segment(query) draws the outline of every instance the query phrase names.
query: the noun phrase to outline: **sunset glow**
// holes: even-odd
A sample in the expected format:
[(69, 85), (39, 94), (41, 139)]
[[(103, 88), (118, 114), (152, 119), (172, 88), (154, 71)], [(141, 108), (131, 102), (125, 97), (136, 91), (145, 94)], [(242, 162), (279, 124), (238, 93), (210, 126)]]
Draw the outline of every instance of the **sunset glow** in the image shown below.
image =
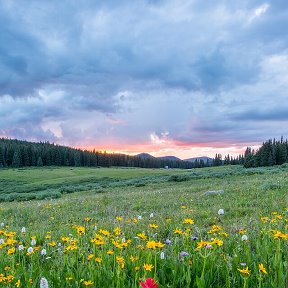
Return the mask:
[(63, 145), (84, 149), (126, 153), (132, 155), (145, 152), (155, 156), (173, 155), (183, 159), (201, 156), (214, 157), (216, 153), (235, 156), (243, 153), (248, 145), (256, 148), (269, 138), (287, 137), (288, 128), (288, 59), (287, 44), (288, 6), (280, 1), (205, 1), (195, 0), (175, 1), (85, 1), (78, 5), (69, 1), (22, 1), (1, 1), (0, 8), (1, 41), (0, 60), (0, 137), (32, 141), (47, 141)]

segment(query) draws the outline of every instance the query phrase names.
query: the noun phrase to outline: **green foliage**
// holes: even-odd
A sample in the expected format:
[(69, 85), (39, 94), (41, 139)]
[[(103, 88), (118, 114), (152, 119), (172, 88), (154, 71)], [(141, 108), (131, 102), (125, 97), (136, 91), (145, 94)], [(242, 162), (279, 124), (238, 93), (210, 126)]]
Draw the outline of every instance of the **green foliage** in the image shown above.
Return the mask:
[[(240, 166), (222, 166), (217, 168), (213, 168), (193, 169), (188, 172), (183, 170), (145, 169), (97, 168), (99, 169), (88, 168), (38, 168), (32, 168), (28, 169), (21, 168), (13, 170), (5, 169), (0, 171), (0, 201), (23, 201), (35, 199), (54, 198), (59, 197), (63, 194), (69, 194), (83, 191), (97, 193), (106, 193), (113, 189), (125, 187), (137, 187), (139, 188), (151, 185), (158, 185), (162, 183), (174, 183), (189, 182), (188, 186), (193, 181), (205, 179), (211, 181), (217, 179), (227, 181), (236, 177), (241, 177), (259, 175), (283, 175), (285, 168), (281, 167), (271, 167), (263, 168), (261, 167), (246, 169)], [(266, 184), (266, 181), (260, 185), (263, 191), (269, 190), (272, 184)]]
[(284, 141), (282, 136), (280, 141), (273, 140), (271, 139), (263, 143), (262, 145), (256, 152), (249, 147), (248, 146), (245, 152), (244, 167), (247, 168), (253, 167), (266, 166), (281, 165), (288, 162), (288, 143), (287, 139)]
[[(0, 245), (0, 275), (13, 275), (14, 279), (9, 283), (2, 279), (1, 287), (15, 287), (19, 279), (21, 287), (39, 287), (40, 277), (46, 277), (50, 287), (85, 287), (89, 280), (94, 283), (89, 287), (140, 287), (140, 277), (144, 280), (151, 276), (159, 284), (159, 288), (170, 287), (234, 287), (287, 287), (288, 275), (287, 267), (288, 263), (287, 220), (287, 208), (288, 170), (282, 167), (266, 167), (246, 169), (239, 166), (223, 166), (186, 171), (150, 169), (102, 169), (75, 168), (3, 169), (0, 173), (0, 197), (8, 196), (14, 193), (10, 198), (21, 197), (34, 200), (20, 203), (14, 201), (0, 204), (1, 232), (5, 245)], [(147, 249), (147, 241), (165, 242), (167, 238), (172, 242), (161, 248)], [(105, 238), (105, 244), (97, 245), (91, 242), (96, 233)], [(214, 242), (215, 238), (223, 241), (223, 245), (211, 244), (198, 248), (200, 241)], [(123, 244), (124, 238), (131, 243), (125, 248), (120, 249), (113, 244), (113, 240)], [(214, 196), (205, 195), (205, 191), (223, 189), (224, 193)], [(245, 276), (238, 270), (248, 266), (250, 274)], [(125, 264), (123, 268), (116, 261), (117, 256), (124, 258)], [(258, 271), (261, 262), (267, 270), (268, 275)], [(146, 271), (142, 266), (147, 263), (153, 265), (152, 271)], [(136, 235), (143, 231), (148, 238), (144, 241)], [(107, 237), (100, 233), (101, 228), (107, 230), (111, 235)], [(183, 177), (186, 181), (171, 181), (175, 176)], [(27, 255), (27, 250), (31, 245), (35, 249), (31, 255)], [(187, 218), (193, 218), (194, 224), (184, 224)], [(75, 250), (70, 250), (72, 241), (77, 240)], [(36, 237), (36, 247), (31, 244), (31, 236)], [(221, 208), (226, 212), (218, 217), (217, 212)], [(248, 241), (240, 240), (243, 234), (247, 235)], [(158, 228), (151, 228), (148, 224), (157, 224)], [(20, 242), (25, 246), (24, 250), (19, 250)], [(48, 255), (40, 255), (43, 247)], [(188, 256), (180, 256), (182, 251), (188, 252)], [(122, 229), (116, 236), (115, 227)], [(26, 227), (26, 233), (21, 233), (22, 226)], [(221, 230), (216, 231), (214, 225), (220, 226)], [(164, 259), (159, 258), (162, 251), (165, 255)], [(102, 189), (105, 193), (97, 193), (97, 189)], [(64, 242), (63, 237), (69, 237), (68, 242)], [(94, 261), (96, 257), (101, 258), (101, 262)], [(51, 195), (57, 197), (63, 195), (58, 199), (52, 199)], [(175, 233), (176, 229), (182, 230), (180, 234)], [(108, 250), (112, 250), (114, 254), (108, 255)], [(79, 233), (83, 228), (86, 233)], [(138, 221), (138, 215), (143, 216)], [(87, 259), (92, 254), (92, 260)], [(10, 189), (15, 183), (14, 190)]]

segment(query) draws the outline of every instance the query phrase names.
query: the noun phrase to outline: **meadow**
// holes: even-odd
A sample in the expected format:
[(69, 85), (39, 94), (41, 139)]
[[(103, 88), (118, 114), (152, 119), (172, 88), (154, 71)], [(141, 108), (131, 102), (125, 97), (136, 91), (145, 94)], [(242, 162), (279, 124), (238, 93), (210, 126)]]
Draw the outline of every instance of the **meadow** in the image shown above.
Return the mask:
[(232, 287), (272, 287), (283, 288), (288, 287), (288, 164), (273, 167), (245, 169), (239, 166), (218, 167), (188, 170), (104, 168), (58, 168), (0, 169), (0, 287), (49, 287), (74, 287), (159, 287), (180, 287), (215, 288)]

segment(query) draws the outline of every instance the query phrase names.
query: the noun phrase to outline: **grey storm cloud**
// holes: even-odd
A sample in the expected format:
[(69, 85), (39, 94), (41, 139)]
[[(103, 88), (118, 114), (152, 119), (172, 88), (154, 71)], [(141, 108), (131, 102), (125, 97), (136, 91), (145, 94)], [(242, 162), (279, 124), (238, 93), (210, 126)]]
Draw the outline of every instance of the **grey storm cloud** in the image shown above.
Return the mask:
[[(288, 55), (287, 46), (288, 6), (285, 0), (265, 1), (256, 0), (232, 1), (169, 0), (150, 1), (146, 0), (136, 1), (38, 1), (34, 0), (22, 2), (10, 0), (0, 2), (0, 117), (5, 120), (0, 122), (0, 136), (46, 139), (57, 139), (68, 144), (80, 143), (81, 139), (96, 143), (100, 139), (112, 141), (148, 141), (150, 135), (166, 135), (177, 142), (197, 143), (214, 143), (221, 132), (224, 140), (230, 143), (242, 142), (263, 140), (268, 137), (281, 136), (287, 132), (284, 127), (274, 129), (272, 123), (287, 121), (286, 110), (281, 108), (288, 86)], [(263, 128), (259, 120), (272, 121)]]

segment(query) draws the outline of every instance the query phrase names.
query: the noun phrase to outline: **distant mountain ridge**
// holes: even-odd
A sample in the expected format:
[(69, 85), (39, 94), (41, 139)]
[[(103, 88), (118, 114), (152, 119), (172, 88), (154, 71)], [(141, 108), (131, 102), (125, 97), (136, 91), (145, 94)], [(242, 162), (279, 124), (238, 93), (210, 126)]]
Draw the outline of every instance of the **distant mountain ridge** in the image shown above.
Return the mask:
[(177, 161), (185, 161), (192, 162), (201, 161), (201, 160), (205, 162), (203, 163), (207, 163), (208, 162), (209, 164), (213, 162), (214, 159), (206, 156), (196, 157), (185, 159), (183, 159), (183, 160), (175, 156), (163, 156), (155, 157), (151, 155), (148, 153), (141, 153), (134, 156), (141, 158), (142, 159), (149, 159), (147, 158), (156, 159), (164, 160)]
[(156, 158), (163, 160), (178, 161), (183, 161), (179, 158), (174, 156), (163, 156), (159, 157)]
[(214, 159), (206, 156), (202, 156), (200, 157), (196, 157), (185, 159), (184, 160), (184, 161), (193, 162), (197, 161), (201, 161), (201, 160), (205, 162), (203, 163), (212, 163)]

